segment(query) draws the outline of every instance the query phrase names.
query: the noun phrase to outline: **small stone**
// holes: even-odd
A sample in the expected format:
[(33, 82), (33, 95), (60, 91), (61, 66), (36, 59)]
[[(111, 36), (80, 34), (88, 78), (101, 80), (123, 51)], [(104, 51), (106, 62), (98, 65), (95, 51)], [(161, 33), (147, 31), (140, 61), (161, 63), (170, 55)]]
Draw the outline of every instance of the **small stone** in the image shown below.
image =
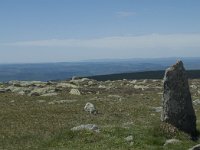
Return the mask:
[(130, 81), (131, 84), (135, 84), (137, 81), (138, 80), (134, 80)]
[(49, 105), (54, 105), (55, 103), (53, 100), (52, 102), (48, 102)]
[(0, 89), (0, 93), (5, 93), (6, 91), (6, 89)]
[(193, 89), (196, 89), (199, 88), (195, 85), (194, 85), (189, 86)]
[(92, 103), (88, 102), (88, 104), (87, 102), (84, 108), (85, 111), (91, 113), (89, 114), (93, 114), (96, 115), (97, 113), (97, 111), (95, 107)]
[(47, 101), (45, 100), (38, 100), (39, 103), (43, 103)]
[(93, 81), (89, 81), (88, 84), (90, 86), (94, 84), (94, 82)]
[(108, 95), (109, 98), (113, 98), (120, 99), (122, 97), (118, 95)]
[(79, 101), (77, 100), (60, 100), (57, 102), (62, 103), (73, 103)]
[(133, 136), (131, 135), (127, 137), (124, 139), (128, 142), (134, 141), (133, 140)]
[(76, 102), (78, 100), (55, 100), (53, 101), (48, 103), (48, 104), (53, 105), (53, 104), (57, 104), (70, 103)]
[(59, 83), (55, 86), (58, 88), (77, 88), (79, 86), (69, 83), (61, 83), (63, 82)]
[(18, 92), (19, 95), (25, 95), (25, 92), (23, 91)]
[(144, 90), (150, 88), (148, 86), (138, 85), (134, 85), (135, 90), (136, 89), (140, 89)]
[(104, 85), (99, 85), (98, 88), (102, 89), (106, 89), (107, 87)]
[(162, 111), (162, 107), (152, 107), (153, 111), (154, 111), (158, 113)]
[(181, 142), (180, 140), (176, 139), (170, 139), (166, 140), (166, 141), (164, 145), (165, 146), (171, 144), (177, 144)]
[(86, 78), (82, 78), (81, 81), (82, 82), (89, 81), (91, 79)]
[[(28, 95), (31, 96), (41, 96), (39, 95), (49, 94), (50, 96), (52, 95), (48, 93), (55, 93), (55, 88), (55, 87), (48, 86), (46, 87), (41, 87), (43, 88), (38, 87), (40, 88), (36, 87), (32, 90), (31, 91)], [(57, 94), (53, 94), (55, 95)], [(49, 95), (45, 95), (47, 96)]]
[(99, 133), (100, 131), (99, 127), (97, 125), (93, 124), (85, 124), (87, 125), (82, 125), (75, 127), (74, 127), (70, 130), (75, 131), (80, 131), (84, 130), (93, 131)]
[(199, 105), (200, 104), (200, 100), (198, 99), (197, 99), (193, 101), (194, 106), (195, 105)]
[(81, 95), (80, 91), (77, 89), (71, 89), (71, 91), (69, 93), (73, 95)]
[(147, 79), (146, 79), (142, 81), (143, 84), (147, 83)]
[(127, 122), (123, 123), (122, 127), (123, 126), (124, 127), (128, 127), (134, 125), (134, 122), (130, 121), (132, 122)]

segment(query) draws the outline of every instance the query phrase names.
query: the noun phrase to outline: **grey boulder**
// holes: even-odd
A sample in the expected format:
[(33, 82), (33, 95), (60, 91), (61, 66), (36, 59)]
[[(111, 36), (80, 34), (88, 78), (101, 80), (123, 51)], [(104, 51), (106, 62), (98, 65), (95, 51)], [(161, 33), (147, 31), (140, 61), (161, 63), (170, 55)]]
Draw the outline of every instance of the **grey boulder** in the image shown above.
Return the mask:
[(163, 104), (163, 109), (161, 115), (161, 120), (165, 122), (169, 123), (181, 130), (194, 136), (197, 132), (196, 131), (196, 118), (194, 108), (193, 110), (191, 95), (189, 87), (187, 75), (183, 65), (182, 61), (178, 61), (177, 63), (166, 70), (164, 78), (164, 83)]

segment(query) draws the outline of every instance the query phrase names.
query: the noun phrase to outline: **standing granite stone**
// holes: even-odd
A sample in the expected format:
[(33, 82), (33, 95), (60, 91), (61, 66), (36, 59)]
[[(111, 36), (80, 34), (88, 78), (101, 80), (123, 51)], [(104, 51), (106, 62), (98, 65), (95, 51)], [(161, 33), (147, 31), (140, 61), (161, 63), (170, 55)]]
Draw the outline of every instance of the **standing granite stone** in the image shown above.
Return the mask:
[(181, 130), (192, 135), (196, 135), (196, 118), (194, 110), (192, 104), (191, 94), (189, 88), (188, 79), (182, 61), (178, 61), (177, 63), (166, 70), (164, 78), (164, 83), (163, 104), (163, 109), (161, 115), (161, 120), (165, 122), (169, 123)]

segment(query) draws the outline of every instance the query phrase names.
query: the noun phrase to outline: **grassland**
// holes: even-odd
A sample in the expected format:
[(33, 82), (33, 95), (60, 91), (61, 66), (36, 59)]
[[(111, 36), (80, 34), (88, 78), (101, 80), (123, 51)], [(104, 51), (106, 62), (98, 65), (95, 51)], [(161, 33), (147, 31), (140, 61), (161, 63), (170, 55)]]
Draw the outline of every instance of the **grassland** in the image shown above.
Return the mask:
[[(156, 112), (154, 109), (161, 106), (162, 89), (162, 80), (149, 80), (145, 81), (139, 80), (135, 81), (121, 80), (119, 81), (108, 81), (102, 82), (92, 81), (94, 84), (83, 83), (79, 84), (79, 89), (82, 95), (73, 95), (69, 94), (70, 88), (63, 88), (57, 96), (48, 96), (44, 97), (40, 96), (34, 96), (20, 95), (12, 92), (0, 93), (0, 149), (19, 149), (26, 150), (24, 149), (73, 150), (101, 150), (105, 149), (116, 150), (126, 150), (130, 149), (139, 150), (185, 150), (199, 143), (200, 141), (191, 141), (190, 136), (160, 121), (160, 112)], [(90, 131), (72, 131), (69, 129), (82, 124), (95, 124), (100, 128), (100, 132), (98, 133)], [(193, 101), (199, 98), (198, 90), (200, 87), (200, 80), (191, 80), (190, 82)], [(94, 104), (98, 110), (98, 115), (93, 115), (84, 111), (83, 109), (86, 102), (90, 102)], [(200, 105), (194, 105), (197, 117), (197, 128), (200, 129)], [(166, 140), (171, 138), (180, 139), (180, 143), (163, 146)], [(131, 135), (133, 136), (133, 140), (129, 142), (123, 139)], [(71, 100), (69, 101), (61, 102), (61, 100)], [(100, 85), (105, 87), (99, 88)], [(1, 87), (6, 86), (2, 84)]]

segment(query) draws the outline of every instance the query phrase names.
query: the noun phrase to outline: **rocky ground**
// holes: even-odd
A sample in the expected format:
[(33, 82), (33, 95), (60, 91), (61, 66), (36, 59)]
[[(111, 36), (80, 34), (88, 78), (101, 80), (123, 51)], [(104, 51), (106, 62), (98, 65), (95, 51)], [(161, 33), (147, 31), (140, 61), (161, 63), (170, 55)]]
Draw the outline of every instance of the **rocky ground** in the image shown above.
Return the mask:
[[(181, 150), (188, 149), (198, 144), (200, 141), (191, 141), (189, 135), (179, 131), (173, 127), (160, 121), (161, 101), (163, 86), (162, 80), (127, 80), (109, 81), (101, 82), (84, 78), (68, 81), (51, 82), (29, 81), (11, 81), (7, 83), (0, 83), (0, 149), (73, 149), (114, 149), (132, 149), (137, 150), (142, 149), (177, 149)], [(197, 117), (197, 129), (200, 129), (200, 80), (190, 80), (190, 89), (192, 94), (193, 104)]]

